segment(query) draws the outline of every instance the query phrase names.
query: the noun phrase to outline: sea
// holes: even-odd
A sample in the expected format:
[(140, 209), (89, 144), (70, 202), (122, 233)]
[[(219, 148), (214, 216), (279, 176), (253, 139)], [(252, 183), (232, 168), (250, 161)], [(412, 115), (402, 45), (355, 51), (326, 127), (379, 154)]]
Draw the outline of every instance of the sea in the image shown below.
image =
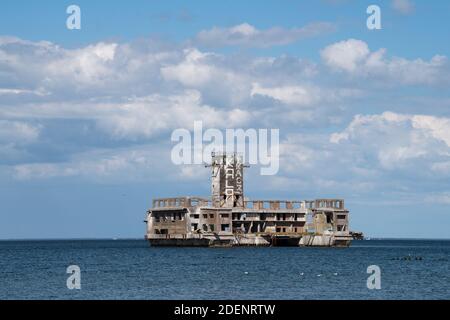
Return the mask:
[(215, 248), (152, 247), (144, 240), (76, 240), (0, 241), (0, 299), (171, 299), (243, 299), (247, 300), (272, 299), (278, 300), (331, 299), (450, 299), (450, 240), (354, 240), (350, 248), (251, 247)]

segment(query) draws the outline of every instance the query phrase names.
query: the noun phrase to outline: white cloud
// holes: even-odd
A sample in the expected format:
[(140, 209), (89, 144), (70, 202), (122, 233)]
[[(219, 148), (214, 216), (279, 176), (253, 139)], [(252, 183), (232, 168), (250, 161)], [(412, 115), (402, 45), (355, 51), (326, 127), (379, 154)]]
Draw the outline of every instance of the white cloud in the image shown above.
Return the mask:
[[(352, 39), (332, 44), (321, 51), (322, 63), (336, 71), (331, 74), (319, 64), (291, 56), (254, 56), (238, 53), (227, 54), (200, 50), (194, 47), (164, 45), (147, 41), (132, 43), (99, 43), (76, 49), (66, 49), (47, 42), (34, 42), (11, 38), (0, 38), (0, 135), (2, 163), (14, 172), (16, 179), (35, 179), (63, 177), (78, 177), (103, 180), (150, 179), (197, 179), (201, 170), (194, 167), (175, 167), (163, 159), (170, 159), (170, 131), (176, 128), (191, 128), (195, 120), (203, 120), (204, 126), (222, 129), (231, 127), (280, 128), (281, 148), (280, 176), (273, 178), (279, 188), (292, 186), (303, 192), (334, 195), (346, 193), (383, 192), (383, 183), (390, 181), (389, 191), (414, 192), (414, 183), (425, 182), (437, 189), (440, 180), (450, 175), (449, 118), (444, 117), (447, 105), (444, 91), (429, 104), (429, 99), (417, 100), (414, 108), (400, 104), (410, 100), (397, 100), (389, 89), (380, 97), (373, 89), (373, 81), (404, 86), (430, 84), (442, 86), (448, 78), (448, 63), (445, 57), (437, 56), (429, 60), (388, 57), (384, 48), (372, 52), (366, 42)], [(255, 45), (268, 34), (246, 24), (233, 30)], [(389, 107), (392, 112), (383, 112), (382, 97), (391, 96)], [(439, 116), (433, 116), (434, 107), (441, 102)], [(370, 110), (378, 114), (352, 116)], [(422, 115), (419, 109), (427, 110), (428, 115)], [(150, 142), (161, 148), (147, 147)], [(356, 99), (364, 95), (368, 100)]]
[(258, 83), (253, 83), (251, 92), (251, 96), (261, 95), (275, 99), (288, 105), (301, 106), (311, 106), (316, 105), (322, 102), (335, 102), (345, 98), (357, 97), (363, 95), (363, 91), (356, 89), (347, 89), (349, 88), (333, 89), (323, 88), (312, 85), (295, 85), (287, 86), (265, 87)]
[(440, 140), (446, 143), (449, 148), (450, 146), (450, 118), (440, 118), (432, 116), (420, 115), (416, 115), (411, 118), (413, 128), (425, 131), (429, 133), (434, 139)]
[[(84, 84), (92, 84), (113, 77), (116, 71), (112, 63), (114, 59), (118, 44), (114, 43), (106, 43), (101, 42), (80, 49), (68, 50), (63, 50), (64, 56), (60, 59), (51, 60), (45, 67), (44, 74), (52, 75), (59, 79), (65, 77), (69, 78), (76, 77), (77, 82)], [(47, 78), (49, 82), (53, 79)]]
[(19, 121), (0, 120), (0, 143), (29, 143), (37, 140), (40, 134), (41, 126), (37, 125), (32, 125), (28, 123)]
[(380, 49), (372, 53), (368, 46), (364, 41), (354, 39), (350, 39), (329, 45), (321, 51), (321, 57), (325, 64), (336, 71), (342, 71), (354, 76), (360, 76), (375, 79), (388, 80), (392, 83), (400, 82), (404, 84), (436, 84), (440, 85), (449, 82), (448, 60), (445, 56), (437, 55), (433, 56), (428, 62), (421, 59), (409, 60), (404, 58), (396, 57), (389, 59), (385, 57), (386, 49)]
[(179, 95), (169, 96), (154, 95), (147, 97), (137, 98), (127, 103), (117, 105), (112, 113), (104, 117), (98, 118), (98, 123), (101, 128), (117, 137), (150, 137), (164, 130), (179, 128), (192, 128), (195, 120), (202, 120), (205, 126), (220, 128), (246, 125), (251, 117), (248, 111), (237, 109), (220, 110), (202, 103), (201, 96), (199, 92), (195, 90), (188, 90)]
[(28, 94), (32, 95), (41, 96), (49, 95), (49, 93), (44, 90), (40, 89), (34, 90), (18, 89), (8, 88), (0, 88), (0, 96), (13, 95), (23, 95)]
[(343, 131), (334, 133), (330, 136), (330, 143), (339, 144), (351, 148), (352, 152), (364, 152), (368, 155), (372, 155), (384, 169), (422, 168), (429, 172), (439, 167), (439, 162), (450, 158), (450, 135), (450, 119), (431, 116), (401, 114), (390, 112), (386, 112), (376, 115), (357, 115)]
[(219, 70), (212, 64), (207, 62), (207, 58), (213, 54), (207, 53), (203, 53), (196, 49), (184, 49), (185, 59), (178, 64), (165, 66), (161, 68), (161, 73), (164, 79), (169, 80), (175, 80), (188, 87), (198, 87), (207, 84), (219, 76), (223, 77), (223, 72)]
[(412, 1), (410, 0), (392, 0), (392, 6), (394, 9), (396, 11), (402, 14), (406, 14), (404, 15), (411, 14), (414, 10), (414, 5)]
[(319, 100), (318, 89), (312, 87), (302, 86), (295, 86), (273, 87), (262, 87), (259, 83), (254, 83), (251, 92), (251, 96), (257, 95), (261, 95), (270, 97), (278, 100), (288, 104), (294, 104), (302, 106), (307, 106), (313, 104)]
[(161, 75), (163, 79), (169, 83), (175, 82), (185, 88), (189, 88), (196, 89), (202, 92), (202, 97), (212, 103), (225, 107), (235, 106), (240, 104), (248, 99), (251, 85), (251, 76), (247, 70), (238, 68), (236, 64), (228, 60), (226, 56), (208, 52), (202, 52), (194, 48), (183, 49), (183, 55), (181, 59), (175, 63), (167, 64), (161, 67)]
[[(446, 142), (447, 136), (441, 133), (450, 131), (449, 118), (419, 115), (402, 114), (393, 112), (385, 112), (380, 114), (355, 116), (345, 129), (331, 135), (320, 133), (292, 133), (283, 138), (280, 145), (280, 174), (273, 179), (278, 188), (288, 193), (293, 188), (298, 192), (312, 194), (320, 193), (324, 196), (366, 197), (397, 201), (418, 202), (433, 195), (436, 191), (446, 187), (450, 176), (450, 147)], [(448, 195), (441, 195), (436, 199), (443, 203), (448, 199)], [(430, 124), (440, 124), (436, 127)]]
[(209, 30), (205, 30), (198, 33), (192, 42), (201, 46), (215, 47), (226, 46), (266, 47), (289, 44), (305, 38), (312, 37), (331, 32), (335, 30), (335, 25), (325, 22), (312, 23), (300, 28), (287, 29), (279, 27), (275, 27), (264, 30), (261, 30), (247, 23), (243, 23), (229, 28), (221, 28), (215, 27)]
[(141, 148), (134, 148), (114, 150), (99, 150), (86, 152), (75, 155), (67, 161), (63, 162), (46, 162), (15, 165), (13, 168), (15, 178), (20, 180), (39, 179), (45, 179), (57, 177), (68, 177), (79, 176), (91, 179), (95, 179), (118, 178), (126, 180), (130, 178), (148, 177), (153, 167), (157, 165), (156, 157), (154, 156), (155, 148), (148, 146), (147, 149)]
[(332, 67), (337, 69), (341, 69), (350, 72), (354, 72), (362, 61), (366, 60), (370, 52), (368, 45), (364, 41), (353, 39), (348, 40), (339, 42), (331, 45), (322, 50), (321, 53), (322, 58), (326, 64)]
[(165, 182), (178, 183), (182, 181), (200, 180), (206, 181), (210, 173), (203, 165), (177, 166), (170, 163), (170, 145), (163, 144), (149, 144), (109, 149), (99, 149), (78, 153), (61, 162), (43, 162), (19, 164), (12, 166), (10, 173), (14, 179), (23, 181), (62, 178), (79, 178), (93, 182), (103, 183), (154, 182), (159, 185)]
[[(163, 132), (179, 128), (192, 128), (194, 121), (199, 120), (203, 121), (205, 126), (218, 128), (246, 126), (252, 118), (250, 111), (237, 108), (220, 109), (204, 104), (202, 101), (200, 92), (196, 90), (186, 90), (178, 94), (170, 95), (155, 94), (147, 96), (130, 98), (123, 101), (111, 102), (61, 103), (26, 104), (18, 108), (14, 106), (10, 107), (4, 107), (0, 112), (0, 116), (11, 118), (26, 118), (31, 117), (42, 120), (49, 119), (81, 119), (94, 121), (98, 129), (109, 134), (113, 138), (141, 139), (155, 136)], [(21, 135), (17, 133), (20, 129), (23, 135), (27, 134), (31, 139), (32, 133), (37, 135), (38, 129), (19, 122), (5, 122), (0, 131), (0, 140), (3, 132), (4, 139), (13, 138)]]

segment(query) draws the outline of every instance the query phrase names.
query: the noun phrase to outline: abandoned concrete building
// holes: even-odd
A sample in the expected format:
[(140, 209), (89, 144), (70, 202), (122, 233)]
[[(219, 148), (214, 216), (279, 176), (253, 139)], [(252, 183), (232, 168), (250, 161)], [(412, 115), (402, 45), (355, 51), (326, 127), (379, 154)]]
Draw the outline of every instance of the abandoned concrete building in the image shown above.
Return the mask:
[(213, 154), (211, 163), (212, 173), (212, 199), (197, 197), (182, 197), (154, 199), (152, 208), (147, 211), (146, 219), (147, 227), (146, 238), (152, 246), (312, 246), (335, 246), (344, 247), (349, 246), (353, 236), (349, 230), (349, 211), (345, 208), (343, 199), (322, 199), (297, 201), (285, 200), (250, 200), (244, 197), (243, 169), (244, 165), (241, 157), (235, 154)]

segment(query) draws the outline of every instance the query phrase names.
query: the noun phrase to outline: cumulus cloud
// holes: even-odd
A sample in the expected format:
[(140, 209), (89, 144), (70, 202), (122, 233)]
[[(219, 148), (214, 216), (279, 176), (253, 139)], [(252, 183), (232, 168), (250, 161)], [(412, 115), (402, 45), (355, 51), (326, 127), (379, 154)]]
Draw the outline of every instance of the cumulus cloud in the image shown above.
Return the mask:
[(447, 57), (440, 55), (435, 55), (428, 61), (420, 59), (410, 60), (400, 57), (386, 58), (386, 49), (383, 48), (376, 51), (370, 51), (366, 42), (354, 39), (348, 39), (330, 45), (324, 48), (321, 52), (322, 59), (326, 65), (335, 70), (344, 72), (354, 76), (372, 77), (374, 79), (389, 80), (393, 83), (398, 82), (405, 84), (444, 84), (449, 82), (449, 66)]
[(274, 87), (264, 87), (257, 83), (253, 83), (251, 93), (252, 97), (258, 95), (269, 97), (282, 102), (288, 105), (303, 106), (312, 106), (322, 102), (335, 102), (343, 98), (348, 98), (360, 96), (363, 94), (360, 90), (344, 88), (336, 90), (326, 89), (311, 85), (280, 86)]
[(195, 90), (187, 90), (183, 94), (172, 96), (165, 96), (155, 95), (147, 97), (136, 98), (129, 102), (116, 106), (113, 112), (104, 117), (98, 118), (98, 123), (100, 127), (118, 137), (140, 137), (145, 136), (150, 137), (164, 130), (180, 128), (192, 128), (194, 121), (199, 120), (203, 121), (205, 126), (219, 128), (228, 127), (245, 126), (251, 118), (250, 112), (236, 108), (225, 110), (218, 109), (201, 103), (201, 94)]
[(49, 42), (33, 42), (11, 37), (0, 37), (0, 87), (3, 94), (13, 94), (34, 93), (41, 96), (46, 96), (50, 99), (57, 97), (62, 98), (66, 101), (92, 97), (129, 95), (147, 93), (160, 89), (159, 82), (159, 71), (162, 64), (170, 62), (177, 58), (178, 52), (156, 43), (145, 43), (137, 42), (120, 44), (112, 42), (100, 42), (74, 49), (67, 49)]
[(326, 33), (333, 32), (336, 28), (332, 23), (325, 22), (312, 23), (300, 28), (295, 28), (287, 29), (280, 27), (275, 27), (264, 30), (261, 30), (247, 23), (243, 23), (229, 28), (221, 28), (215, 27), (209, 30), (205, 30), (198, 33), (192, 42), (197, 45), (210, 47), (231, 46), (260, 47), (269, 47), (273, 46), (286, 45), (306, 38), (313, 37)]
[(257, 95), (261, 95), (270, 97), (288, 104), (293, 104), (306, 106), (310, 105), (314, 103), (319, 99), (318, 90), (315, 88), (310, 88), (306, 86), (295, 86), (273, 87), (262, 87), (259, 83), (254, 83), (251, 92), (251, 96)]
[(207, 58), (214, 55), (209, 53), (203, 53), (196, 49), (184, 49), (185, 56), (184, 60), (177, 64), (162, 67), (161, 72), (163, 77), (168, 80), (175, 80), (186, 86), (193, 87), (204, 85), (215, 79), (221, 72), (212, 64), (208, 64)]
[(70, 156), (65, 161), (45, 162), (18, 164), (12, 166), (12, 174), (14, 179), (21, 181), (73, 178), (83, 179), (90, 182), (111, 183), (144, 182), (155, 182), (159, 184), (166, 181), (175, 182), (208, 179), (209, 172), (203, 165), (175, 166), (169, 161), (161, 160), (170, 158), (170, 150), (164, 142), (159, 144), (146, 144), (116, 148), (103, 148), (81, 152)]
[(357, 68), (359, 64), (367, 58), (370, 52), (368, 45), (364, 41), (353, 39), (348, 40), (339, 42), (326, 47), (326, 48), (321, 51), (321, 55), (324, 60), (326, 64), (337, 69), (341, 69), (350, 72), (354, 72)]
[(426, 199), (446, 204), (448, 194), (440, 194), (438, 190), (446, 190), (450, 176), (450, 147), (447, 134), (450, 130), (449, 118), (388, 112), (369, 115), (357, 115), (343, 130), (331, 134), (307, 132), (303, 133), (290, 133), (282, 139), (280, 146), (280, 174), (272, 179), (277, 188), (287, 192), (294, 187), (297, 193), (320, 194), (331, 197), (345, 194), (354, 197), (379, 197), (378, 201), (406, 201), (410, 203)]
[(418, 167), (426, 168), (429, 173), (441, 161), (450, 160), (450, 119), (431, 116), (401, 114), (390, 112), (385, 112), (377, 115), (357, 115), (343, 131), (330, 135), (330, 142), (347, 146), (357, 146), (361, 149), (355, 152), (367, 151), (366, 155), (371, 155), (384, 169), (394, 169), (411, 168), (416, 171)]
[[(96, 102), (90, 101), (83, 103), (70, 102), (66, 103), (26, 104), (20, 107), (4, 107), (0, 112), (0, 116), (12, 118), (26, 118), (31, 117), (43, 120), (60, 119), (79, 119), (89, 121), (93, 121), (98, 129), (106, 133), (115, 139), (126, 138), (134, 140), (154, 137), (164, 132), (178, 128), (191, 128), (195, 120), (202, 120), (205, 126), (220, 128), (228, 127), (245, 126), (251, 118), (251, 112), (237, 108), (221, 109), (207, 105), (202, 102), (200, 91), (190, 89), (173, 95), (163, 95), (157, 94), (140, 97), (134, 97), (115, 102)], [(3, 126), (0, 130), (0, 140), (3, 135), (5, 139), (36, 138), (39, 132), (39, 127), (33, 127), (25, 123), (3, 121)]]
[(68, 78), (75, 77), (80, 84), (90, 84), (109, 79), (114, 76), (115, 68), (111, 65), (114, 60), (118, 44), (114, 43), (105, 43), (101, 42), (79, 49), (69, 50), (65, 50), (61, 53), (65, 54), (60, 59), (50, 60), (43, 71), (47, 74), (57, 76), (56, 79), (47, 78), (48, 81), (57, 80), (63, 78)]
[[(171, 130), (178, 128), (191, 129), (195, 120), (203, 120), (204, 128), (280, 128), (281, 150), (280, 175), (273, 180), (275, 186), (295, 186), (296, 190), (337, 193), (344, 191), (358, 192), (380, 190), (384, 180), (393, 181), (392, 189), (406, 187), (412, 183), (395, 177), (398, 172), (422, 181), (436, 181), (450, 175), (449, 142), (449, 119), (442, 115), (445, 109), (437, 117), (430, 108), (427, 115), (416, 111), (406, 114), (398, 110), (393, 102), (389, 107), (392, 112), (381, 112), (387, 109), (377, 98), (373, 99), (381, 110), (372, 115), (359, 115), (370, 101), (361, 99), (372, 92), (371, 79), (406, 87), (410, 85), (442, 85), (449, 73), (446, 57), (436, 56), (428, 61), (388, 57), (384, 48), (372, 52), (366, 42), (352, 39), (332, 44), (321, 51), (322, 62), (315, 63), (295, 56), (251, 56), (238, 53), (228, 54), (199, 49), (191, 43), (187, 46), (176, 46), (146, 41), (127, 43), (101, 42), (70, 50), (48, 42), (36, 42), (4, 37), (0, 40), (0, 155), (16, 179), (69, 178), (131, 179), (154, 178), (165, 179), (172, 174), (178, 178), (193, 179), (199, 175), (194, 167), (174, 167), (169, 164)], [(248, 26), (239, 31), (257, 45), (267, 30), (254, 30)], [(416, 103), (418, 107), (429, 107), (427, 99)], [(434, 101), (445, 101), (437, 96)]]
[(93, 151), (89, 151), (74, 155), (64, 162), (44, 162), (14, 165), (14, 177), (20, 180), (41, 179), (47, 179), (57, 177), (72, 177), (76, 176), (91, 179), (95, 179), (99, 178), (104, 179), (118, 179), (128, 180), (132, 174), (134, 178), (147, 178), (158, 166), (154, 153), (159, 150), (153, 146), (149, 145), (144, 148), (141, 147), (121, 148), (115, 150), (101, 149)]

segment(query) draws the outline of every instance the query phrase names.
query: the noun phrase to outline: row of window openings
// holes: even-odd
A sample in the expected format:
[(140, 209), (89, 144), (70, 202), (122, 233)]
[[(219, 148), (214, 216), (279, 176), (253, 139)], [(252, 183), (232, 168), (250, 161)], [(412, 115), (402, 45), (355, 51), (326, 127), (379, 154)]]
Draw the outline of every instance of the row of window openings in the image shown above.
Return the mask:
[[(213, 224), (208, 224), (210, 225), (203, 224), (202, 226), (202, 230), (205, 231), (215, 232), (215, 225)], [(228, 224), (221, 224), (221, 231), (230, 231), (230, 225)], [(285, 227), (277, 227), (276, 230), (276, 232), (286, 232), (287, 228)], [(191, 224), (191, 230), (194, 231), (198, 229), (198, 224)], [(293, 232), (297, 232), (299, 228), (295, 227), (293, 228)], [(251, 230), (254, 232), (256, 232), (256, 227), (255, 230)]]
[(173, 214), (169, 216), (167, 215), (155, 215), (155, 220), (156, 222), (165, 221), (169, 221), (184, 220), (184, 215), (181, 213), (173, 213)]
[[(246, 214), (240, 214), (236, 213), (238, 214), (233, 214), (233, 219), (236, 220), (246, 220)], [(287, 214), (285, 213), (283, 214), (277, 214), (276, 219), (276, 220), (280, 221), (284, 221), (287, 220)], [(198, 214), (191, 214), (190, 217), (196, 219), (197, 219), (201, 216)], [(229, 218), (229, 214), (220, 214), (221, 219), (222, 218)], [(298, 221), (299, 215), (296, 213), (294, 215), (294, 221)], [(266, 220), (266, 215), (262, 214), (260, 216), (260, 220)], [(203, 218), (206, 219), (208, 218), (208, 214), (203, 214)], [(213, 219), (215, 214), (211, 214), (210, 213), (209, 218)], [(300, 215), (302, 218), (303, 216), (304, 215)]]
[[(202, 230), (205, 231), (215, 232), (215, 225), (213, 224), (208, 224), (210, 225), (203, 224), (202, 226)], [(230, 231), (230, 225), (228, 224), (221, 224), (221, 231)], [(191, 230), (194, 231), (198, 230), (198, 224), (194, 223), (195, 224), (191, 224)]]
[[(198, 214), (190, 214), (190, 217), (194, 219), (199, 219), (200, 217), (200, 215)], [(220, 217), (223, 218), (229, 218), (229, 214), (220, 214)], [(204, 214), (202, 215), (204, 219), (207, 219), (208, 218), (208, 214)], [(209, 218), (212, 219), (214, 219), (214, 214), (209, 214)]]
[[(276, 216), (276, 220), (279, 221), (286, 221), (288, 217), (289, 216), (285, 213), (281, 214), (282, 213), (277, 213)], [(245, 221), (247, 217), (247, 215), (246, 214), (242, 214), (236, 213), (237, 214), (233, 214), (233, 219), (236, 220), (241, 220)], [(301, 217), (303, 218), (304, 216), (303, 214), (299, 215), (296, 212), (293, 217), (294, 219), (294, 221), (298, 221), (298, 218)], [(266, 220), (266, 215), (264, 214), (260, 214), (260, 220)]]
[[(170, 216), (165, 215), (161, 216), (155, 216), (156, 222), (172, 220), (171, 221), (179, 220), (183, 220), (183, 216), (182, 213), (174, 213)], [(246, 220), (246, 214), (233, 214), (233, 219), (238, 220)], [(281, 221), (285, 221), (288, 215), (284, 214), (277, 214), (276, 220)], [(337, 219), (345, 220), (347, 215), (337, 215)], [(196, 219), (197, 219), (201, 216), (198, 214), (191, 214), (190, 217)], [(220, 218), (229, 218), (229, 214), (220, 214)], [(260, 215), (260, 220), (266, 220), (266, 216), (263, 214)], [(297, 212), (294, 216), (294, 221), (298, 221), (298, 215)], [(331, 217), (327, 216), (327, 223), (331, 223)], [(209, 219), (214, 219), (214, 214), (209, 214)], [(206, 219), (208, 218), (208, 214), (203, 214), (203, 218)]]
[[(287, 228), (285, 227), (277, 227), (276, 230), (276, 232), (286, 232)], [(295, 226), (293, 229), (293, 232), (297, 232), (298, 230), (297, 226), (296, 228)]]
[[(262, 202), (262, 208), (260, 205), (260, 208), (265, 209), (273, 209), (278, 207), (280, 209), (299, 209), (303, 207), (300, 202), (295, 202), (289, 203), (292, 205), (288, 207), (288, 203), (284, 202), (279, 202), (277, 206), (275, 202), (273, 206), (271, 206), (270, 202)], [(247, 202), (246, 203), (246, 208), (251, 209), (258, 207), (259, 206), (255, 203), (251, 201)], [(312, 204), (311, 204), (306, 207), (312, 207)]]

